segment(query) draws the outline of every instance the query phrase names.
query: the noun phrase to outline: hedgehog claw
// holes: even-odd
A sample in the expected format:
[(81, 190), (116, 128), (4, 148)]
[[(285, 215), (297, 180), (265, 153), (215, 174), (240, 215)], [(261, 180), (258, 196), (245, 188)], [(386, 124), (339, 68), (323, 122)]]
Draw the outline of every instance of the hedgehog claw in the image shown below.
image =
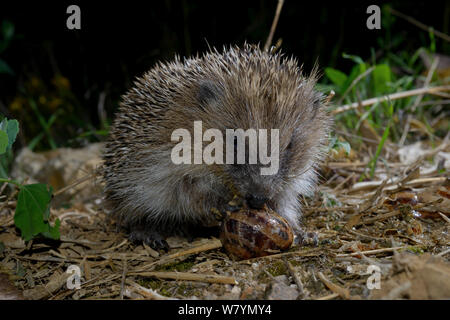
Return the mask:
[(163, 250), (167, 252), (170, 248), (166, 240), (164, 239), (152, 239), (154, 240), (146, 241), (145, 242), (145, 243), (155, 249), (159, 250)]
[(230, 203), (229, 203), (225, 205), (225, 211), (235, 212), (240, 210), (243, 207), (240, 205), (233, 205)]
[(170, 248), (167, 242), (159, 233), (155, 231), (141, 230), (134, 230), (130, 232), (129, 236), (129, 240), (133, 243), (144, 243), (152, 248), (156, 250), (161, 250), (168, 251)]
[(243, 199), (236, 195), (235, 195), (232, 200), (228, 202), (225, 206), (225, 210), (228, 211), (233, 212), (238, 211), (242, 208), (244, 204)]
[(226, 216), (226, 212), (223, 212), (214, 207), (210, 210), (216, 220), (221, 222), (222, 221), (223, 221)]
[(310, 246), (317, 247), (319, 243), (318, 234), (314, 232), (302, 232), (298, 233), (296, 238), (294, 243), (302, 246)]

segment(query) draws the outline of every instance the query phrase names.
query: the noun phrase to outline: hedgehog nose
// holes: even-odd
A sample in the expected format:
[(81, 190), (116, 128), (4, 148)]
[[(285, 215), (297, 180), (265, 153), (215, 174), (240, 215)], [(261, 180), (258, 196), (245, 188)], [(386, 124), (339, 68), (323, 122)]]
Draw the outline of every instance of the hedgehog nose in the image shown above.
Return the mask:
[(253, 209), (262, 209), (264, 205), (268, 200), (269, 199), (263, 196), (251, 194), (247, 194), (245, 198), (248, 206)]

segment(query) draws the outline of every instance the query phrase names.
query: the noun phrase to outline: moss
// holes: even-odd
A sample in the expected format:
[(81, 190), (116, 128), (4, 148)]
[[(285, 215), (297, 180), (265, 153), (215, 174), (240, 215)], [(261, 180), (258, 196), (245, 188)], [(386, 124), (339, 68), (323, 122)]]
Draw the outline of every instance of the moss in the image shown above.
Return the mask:
[(415, 254), (421, 255), (424, 254), (425, 251), (420, 247), (412, 246), (405, 249)]
[(176, 293), (179, 295), (186, 297), (190, 297), (196, 295), (198, 296), (199, 294), (191, 285), (183, 284), (184, 283), (180, 284), (179, 283)]
[(282, 261), (273, 261), (275, 262), (271, 263), (267, 270), (271, 275), (275, 277), (281, 275), (286, 274), (286, 267), (284, 262)]
[(191, 269), (195, 264), (196, 263), (194, 258), (192, 258), (179, 262), (172, 263), (165, 265), (160, 266), (154, 269), (157, 271), (174, 271), (183, 272)]
[(190, 285), (183, 283), (165, 282), (161, 280), (150, 278), (144, 278), (144, 277), (136, 280), (137, 283), (142, 286), (157, 291), (162, 295), (172, 297), (174, 292), (173, 288), (176, 287), (176, 294), (186, 297), (190, 297), (194, 295), (201, 296), (198, 291)]
[(302, 262), (300, 261), (298, 261), (294, 259), (290, 260), (289, 261), (293, 267), (302, 266)]
[(170, 286), (163, 286), (159, 291), (160, 294), (167, 297), (171, 297), (173, 295), (169, 292)]
[(161, 285), (162, 280), (159, 280), (151, 278), (138, 278), (136, 282), (140, 285), (146, 288), (150, 288), (154, 290), (158, 289)]

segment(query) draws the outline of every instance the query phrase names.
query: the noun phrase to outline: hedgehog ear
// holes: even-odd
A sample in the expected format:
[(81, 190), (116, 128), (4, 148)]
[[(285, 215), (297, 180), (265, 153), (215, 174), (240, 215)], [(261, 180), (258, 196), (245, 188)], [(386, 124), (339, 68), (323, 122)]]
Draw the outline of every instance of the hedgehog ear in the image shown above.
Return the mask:
[(218, 101), (221, 95), (222, 95), (222, 91), (220, 87), (215, 83), (214, 82), (209, 80), (205, 80), (200, 83), (198, 88), (197, 95), (197, 99), (202, 105), (205, 104), (209, 104)]

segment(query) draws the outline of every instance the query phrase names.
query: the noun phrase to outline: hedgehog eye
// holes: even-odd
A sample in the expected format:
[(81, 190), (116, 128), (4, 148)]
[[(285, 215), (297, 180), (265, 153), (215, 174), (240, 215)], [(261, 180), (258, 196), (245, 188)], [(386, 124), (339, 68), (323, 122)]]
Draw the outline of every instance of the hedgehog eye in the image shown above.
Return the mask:
[(220, 93), (220, 89), (219, 88), (216, 84), (211, 81), (203, 81), (199, 86), (197, 94), (197, 98), (200, 103), (209, 103), (215, 101), (219, 98)]

